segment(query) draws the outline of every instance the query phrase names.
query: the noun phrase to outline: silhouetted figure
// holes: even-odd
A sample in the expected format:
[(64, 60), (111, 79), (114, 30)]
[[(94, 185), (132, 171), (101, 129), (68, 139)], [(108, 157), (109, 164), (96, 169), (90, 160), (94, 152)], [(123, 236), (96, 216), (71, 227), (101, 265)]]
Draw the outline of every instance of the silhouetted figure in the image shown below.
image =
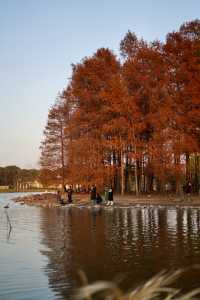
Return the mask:
[(96, 186), (94, 185), (92, 185), (90, 192), (90, 198), (94, 205), (95, 203), (96, 205), (96, 193), (97, 195)]
[(69, 204), (73, 202), (72, 198), (73, 190), (71, 186), (70, 186), (68, 190), (67, 189), (68, 202)]
[(185, 188), (185, 191), (188, 196), (190, 196), (192, 191), (192, 183), (189, 181), (188, 181)]
[(108, 200), (107, 205), (113, 205), (114, 204), (113, 199), (113, 189), (111, 186), (108, 191)]
[(100, 194), (98, 192), (96, 195), (96, 202), (97, 204), (101, 204), (103, 201), (103, 200)]

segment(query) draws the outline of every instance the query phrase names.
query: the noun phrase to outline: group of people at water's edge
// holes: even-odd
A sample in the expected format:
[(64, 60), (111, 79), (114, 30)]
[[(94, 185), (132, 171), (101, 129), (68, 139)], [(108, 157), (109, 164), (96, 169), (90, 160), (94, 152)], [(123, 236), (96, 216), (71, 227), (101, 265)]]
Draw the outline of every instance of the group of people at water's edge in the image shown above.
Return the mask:
[[(64, 186), (62, 191), (58, 190), (57, 193), (57, 201), (62, 205), (69, 204), (73, 203), (73, 197), (72, 199), (73, 191), (72, 186), (69, 186), (69, 188), (66, 188), (66, 186)], [(92, 185), (89, 191), (90, 195), (90, 199), (92, 204), (94, 205), (97, 204), (101, 204), (103, 203), (103, 199), (100, 194), (97, 190), (96, 185)], [(111, 187), (105, 187), (105, 199), (106, 205), (113, 205), (113, 188)]]

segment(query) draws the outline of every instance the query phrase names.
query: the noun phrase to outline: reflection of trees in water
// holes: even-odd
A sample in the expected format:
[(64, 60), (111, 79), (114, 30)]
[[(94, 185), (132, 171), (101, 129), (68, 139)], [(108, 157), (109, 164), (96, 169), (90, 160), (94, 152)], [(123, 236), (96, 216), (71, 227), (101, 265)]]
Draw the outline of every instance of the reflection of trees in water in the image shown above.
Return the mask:
[(128, 288), (148, 278), (163, 269), (178, 268), (196, 263), (200, 263), (200, 247), (199, 243), (200, 217), (200, 211), (197, 209), (184, 208), (178, 209), (150, 208), (125, 208), (121, 209), (111, 208), (105, 210), (95, 211), (85, 208), (57, 209), (46, 209), (42, 210), (42, 223), (41, 228), (43, 235), (43, 244), (49, 248), (42, 252), (48, 259), (48, 263), (45, 269), (48, 275), (50, 285), (63, 299), (67, 299), (72, 293), (74, 288), (78, 286), (77, 270), (81, 269), (86, 272), (90, 282), (97, 280), (111, 280), (116, 278), (121, 274), (126, 275), (121, 287)]
[(67, 211), (56, 209), (44, 209), (40, 211), (42, 215), (41, 220), (42, 242), (47, 248), (41, 251), (43, 255), (44, 255), (48, 258), (48, 262), (45, 268), (45, 272), (47, 273), (49, 280), (49, 285), (54, 289), (56, 293), (60, 294), (61, 291), (65, 296), (67, 288), (66, 284), (72, 280), (67, 276), (70, 276), (70, 272), (66, 272), (66, 268), (70, 267), (70, 245), (66, 240), (70, 239), (71, 231), (70, 219), (67, 215)]
[(97, 214), (87, 210), (71, 209), (60, 209), (56, 210), (46, 209), (42, 210), (42, 222), (41, 229), (43, 236), (42, 243), (49, 248), (41, 253), (48, 257), (48, 263), (45, 270), (49, 278), (49, 284), (60, 296), (61, 294), (64, 300), (66, 298), (73, 293), (73, 288), (79, 286), (79, 280), (77, 274), (78, 269), (86, 270), (85, 265), (90, 275), (94, 270), (96, 259), (101, 257), (102, 250), (104, 243), (100, 241), (104, 235), (103, 234), (102, 218), (98, 217), (99, 213)]

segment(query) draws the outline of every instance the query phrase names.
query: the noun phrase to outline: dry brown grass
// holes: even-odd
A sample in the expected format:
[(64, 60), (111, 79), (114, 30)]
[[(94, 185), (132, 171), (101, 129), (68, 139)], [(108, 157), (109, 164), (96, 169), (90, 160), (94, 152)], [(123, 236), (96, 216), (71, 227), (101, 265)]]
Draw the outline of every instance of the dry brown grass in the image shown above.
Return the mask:
[(171, 286), (180, 276), (184, 270), (179, 270), (175, 272), (162, 272), (155, 276), (149, 280), (144, 284), (133, 290), (127, 293), (123, 293), (114, 282), (98, 281), (91, 284), (87, 283), (87, 279), (83, 272), (79, 273), (81, 279), (83, 284), (86, 284), (84, 287), (80, 288), (76, 296), (76, 299), (83, 300), (83, 299), (90, 300), (94, 299), (100, 295), (101, 299), (108, 300), (170, 300), (200, 300), (200, 288), (191, 291), (183, 295), (180, 290)]

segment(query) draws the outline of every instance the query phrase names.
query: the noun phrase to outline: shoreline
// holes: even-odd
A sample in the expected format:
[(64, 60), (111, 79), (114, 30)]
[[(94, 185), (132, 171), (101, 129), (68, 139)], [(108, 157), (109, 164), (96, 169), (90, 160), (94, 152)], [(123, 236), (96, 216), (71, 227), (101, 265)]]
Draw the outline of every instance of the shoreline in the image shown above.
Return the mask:
[[(118, 207), (125, 206), (148, 205), (153, 205), (176, 206), (193, 206), (200, 207), (200, 196), (194, 195), (189, 196), (185, 195), (181, 197), (174, 195), (141, 195), (137, 197), (134, 195), (120, 195), (116, 194), (118, 195), (114, 195), (114, 206)], [(52, 193), (43, 193), (33, 194), (22, 196), (12, 198), (13, 201), (22, 204), (20, 205), (38, 206), (36, 207), (53, 208), (62, 207), (64, 206), (57, 202), (57, 197), (56, 193)], [(74, 193), (73, 196), (73, 206), (90, 206), (91, 202), (89, 199), (89, 194), (82, 194)], [(97, 206), (105, 207), (105, 200), (103, 203)], [(65, 204), (64, 207), (71, 206), (71, 204)]]

